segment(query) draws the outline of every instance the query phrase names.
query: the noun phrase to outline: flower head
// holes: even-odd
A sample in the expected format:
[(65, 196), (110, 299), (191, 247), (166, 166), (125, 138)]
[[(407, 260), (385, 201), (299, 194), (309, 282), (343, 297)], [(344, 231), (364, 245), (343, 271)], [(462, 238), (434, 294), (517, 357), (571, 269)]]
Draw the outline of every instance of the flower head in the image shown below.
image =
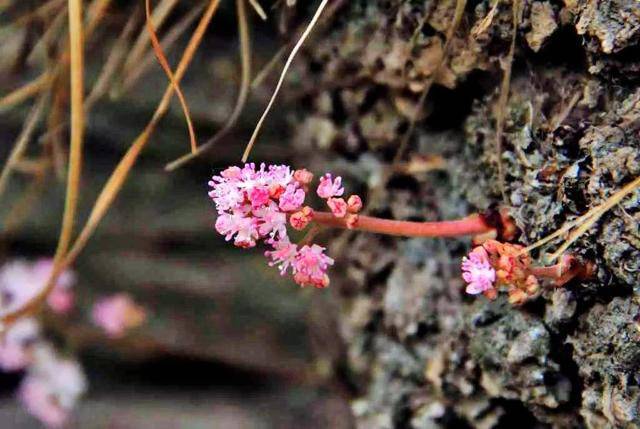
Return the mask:
[(482, 246), (478, 246), (471, 251), (468, 257), (464, 257), (462, 263), (463, 278), (468, 284), (466, 288), (466, 292), (473, 295), (483, 293), (493, 289), (496, 278), (496, 272), (489, 260), (487, 251)]
[[(210, 190), (209, 194), (215, 205), (218, 215), (214, 228), (228, 241), (232, 240), (236, 246), (245, 248), (254, 246), (261, 240), (273, 248), (265, 252), (271, 266), (277, 265), (282, 275), (290, 271), (297, 283), (303, 286), (325, 287), (330, 283), (326, 271), (334, 260), (325, 255), (324, 248), (315, 244), (299, 246), (290, 242), (286, 225), (301, 231), (313, 220), (314, 212), (312, 208), (304, 205), (307, 192), (314, 175), (305, 169), (294, 171), (286, 165), (269, 165), (261, 164), (258, 169), (252, 162), (241, 167), (237, 166), (227, 168), (209, 181)], [(337, 198), (344, 194), (341, 178), (327, 174), (320, 179), (317, 192), (320, 197), (328, 199), (327, 203), (335, 217), (347, 217), (349, 225), (354, 226), (358, 218), (354, 213), (361, 209), (362, 204), (360, 198), (352, 196), (348, 203), (342, 198)]]
[(211, 190), (209, 194), (215, 204), (218, 214), (215, 226), (217, 231), (228, 240), (233, 239), (236, 246), (245, 248), (255, 246), (258, 240), (268, 238), (279, 238), (286, 235), (286, 214), (301, 207), (305, 198), (305, 192), (288, 166), (261, 164), (258, 170), (252, 162), (241, 167), (229, 167), (218, 176), (214, 176), (209, 183)]

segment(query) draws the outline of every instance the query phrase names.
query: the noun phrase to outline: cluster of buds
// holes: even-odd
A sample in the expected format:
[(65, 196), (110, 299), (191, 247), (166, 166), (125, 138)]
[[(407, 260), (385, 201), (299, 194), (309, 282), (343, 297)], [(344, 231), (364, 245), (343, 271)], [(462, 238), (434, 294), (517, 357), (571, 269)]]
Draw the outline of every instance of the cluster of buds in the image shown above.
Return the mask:
[[(229, 241), (233, 240), (237, 247), (248, 248), (253, 247), (261, 240), (273, 249), (264, 252), (270, 261), (270, 265), (277, 265), (283, 275), (290, 271), (296, 283), (302, 286), (326, 287), (329, 283), (326, 269), (334, 263), (333, 259), (327, 256), (324, 248), (316, 244), (300, 246), (291, 242), (287, 230), (288, 225), (297, 230), (303, 230), (313, 221), (316, 214), (312, 208), (304, 204), (314, 175), (305, 169), (293, 171), (289, 166), (261, 164), (258, 169), (252, 162), (240, 167), (234, 166), (226, 169), (209, 181), (210, 190), (209, 195), (215, 204), (218, 215), (215, 225), (216, 230)], [(351, 226), (357, 222), (357, 212), (363, 207), (360, 197), (352, 196), (346, 201), (341, 197), (344, 193), (341, 177), (333, 178), (329, 173), (321, 178), (317, 191), (319, 197), (325, 199), (333, 216), (344, 220)]]
[(573, 255), (564, 255), (558, 264), (550, 266), (533, 266), (531, 258), (521, 245), (500, 242), (495, 240), (488, 240), (482, 244), (472, 249), (468, 256), (463, 258), (462, 265), (463, 278), (467, 284), (466, 292), (473, 295), (482, 294), (491, 299), (496, 299), (499, 288), (507, 288), (510, 303), (520, 305), (538, 294), (540, 290), (540, 278), (548, 278), (553, 280), (553, 285), (557, 287), (562, 286), (574, 277), (588, 278), (592, 275), (593, 268), (591, 264), (581, 264)]

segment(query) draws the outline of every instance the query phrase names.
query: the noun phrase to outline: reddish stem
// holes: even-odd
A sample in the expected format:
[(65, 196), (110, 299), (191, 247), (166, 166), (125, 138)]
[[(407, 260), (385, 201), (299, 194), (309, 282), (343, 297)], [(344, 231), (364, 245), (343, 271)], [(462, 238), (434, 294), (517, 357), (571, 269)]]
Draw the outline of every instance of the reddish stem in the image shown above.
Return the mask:
[(323, 225), (340, 228), (352, 229), (390, 235), (410, 237), (449, 237), (479, 234), (489, 232), (495, 229), (495, 228), (487, 224), (483, 218), (479, 215), (472, 215), (462, 219), (450, 221), (424, 222), (419, 222), (392, 220), (360, 215), (352, 228), (348, 227), (346, 218), (336, 218), (332, 213), (326, 212), (314, 212), (313, 221)]
[(581, 264), (576, 258), (571, 255), (564, 255), (558, 263), (550, 266), (532, 267), (530, 269), (531, 274), (537, 277), (545, 277), (555, 280), (555, 285), (558, 287), (565, 284), (575, 277), (582, 278), (588, 278), (592, 276), (594, 271), (594, 266), (590, 263)]

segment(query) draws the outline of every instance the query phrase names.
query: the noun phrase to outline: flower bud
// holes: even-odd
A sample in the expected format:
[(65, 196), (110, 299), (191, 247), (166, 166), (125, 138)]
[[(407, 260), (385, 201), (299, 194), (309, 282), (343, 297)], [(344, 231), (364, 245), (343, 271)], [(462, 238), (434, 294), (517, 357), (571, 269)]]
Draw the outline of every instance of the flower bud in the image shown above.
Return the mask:
[(362, 209), (363, 205), (361, 198), (357, 195), (352, 195), (348, 198), (347, 203), (347, 208), (348, 212), (353, 213), (357, 213)]

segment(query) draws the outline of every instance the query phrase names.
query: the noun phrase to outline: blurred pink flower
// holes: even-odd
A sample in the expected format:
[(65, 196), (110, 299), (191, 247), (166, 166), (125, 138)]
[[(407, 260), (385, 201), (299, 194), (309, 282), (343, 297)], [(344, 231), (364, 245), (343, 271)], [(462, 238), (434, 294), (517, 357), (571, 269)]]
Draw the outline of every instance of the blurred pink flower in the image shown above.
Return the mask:
[(60, 428), (65, 424), (71, 411), (79, 398), (86, 390), (86, 379), (78, 363), (74, 361), (61, 358), (46, 344), (39, 345), (34, 354), (34, 361), (27, 374), (23, 380), (19, 389), (18, 396), (28, 412), (40, 420), (49, 428)]
[[(53, 259), (40, 259), (33, 263), (22, 260), (12, 260), (0, 268), (0, 307), (3, 312), (12, 311), (23, 306), (27, 302), (43, 290), (53, 267)], [(66, 313), (73, 307), (74, 295), (72, 289), (75, 279), (75, 273), (65, 269), (60, 275), (47, 301), (54, 312), (61, 313)]]
[(103, 329), (108, 336), (114, 338), (118, 338), (123, 336), (127, 330), (137, 327), (143, 323), (146, 318), (146, 314), (145, 310), (134, 302), (128, 294), (120, 293), (109, 297), (103, 298), (94, 304), (92, 311), (92, 318), (95, 324)]
[(26, 368), (31, 362), (31, 349), (34, 344), (40, 337), (40, 328), (36, 320), (32, 318), (23, 318), (18, 320), (9, 327), (0, 341), (0, 368), (4, 371), (17, 371)]

